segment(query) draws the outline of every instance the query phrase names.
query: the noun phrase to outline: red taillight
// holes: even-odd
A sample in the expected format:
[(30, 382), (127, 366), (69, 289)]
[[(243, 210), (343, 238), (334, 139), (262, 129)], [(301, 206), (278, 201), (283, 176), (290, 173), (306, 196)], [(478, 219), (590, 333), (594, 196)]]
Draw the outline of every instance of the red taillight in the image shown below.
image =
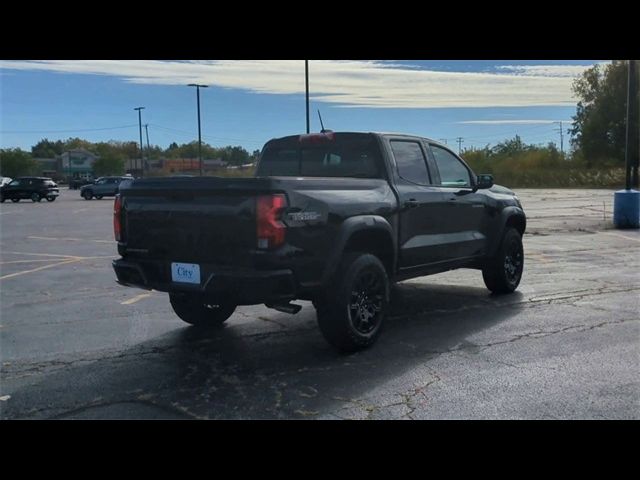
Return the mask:
[(113, 221), (115, 241), (121, 241), (121, 234), (122, 230), (121, 225), (121, 219), (122, 205), (120, 195), (116, 195), (114, 205), (114, 214)]
[(282, 211), (286, 208), (287, 204), (286, 199), (284, 194), (268, 195), (258, 196), (256, 204), (257, 232), (257, 244), (258, 248), (265, 249), (275, 248), (282, 245), (285, 240), (286, 227), (280, 220)]

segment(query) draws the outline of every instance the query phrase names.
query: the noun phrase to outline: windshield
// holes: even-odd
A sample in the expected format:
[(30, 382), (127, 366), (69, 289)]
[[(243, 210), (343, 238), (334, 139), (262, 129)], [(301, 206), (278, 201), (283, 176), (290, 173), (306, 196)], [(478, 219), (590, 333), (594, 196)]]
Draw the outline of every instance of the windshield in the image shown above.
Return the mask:
[(374, 137), (366, 134), (335, 134), (332, 140), (328, 140), (321, 143), (309, 143), (301, 142), (298, 137), (291, 137), (281, 140), (271, 142), (266, 146), (257, 169), (256, 176), (287, 176), (332, 177), (382, 178), (382, 171), (379, 150)]

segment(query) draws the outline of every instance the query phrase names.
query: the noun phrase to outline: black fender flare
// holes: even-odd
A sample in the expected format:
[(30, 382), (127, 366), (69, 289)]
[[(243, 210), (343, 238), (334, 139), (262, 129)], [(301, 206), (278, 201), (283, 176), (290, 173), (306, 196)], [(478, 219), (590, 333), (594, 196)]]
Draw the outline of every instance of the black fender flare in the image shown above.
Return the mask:
[(384, 217), (377, 215), (359, 215), (347, 219), (343, 222), (335, 239), (335, 247), (329, 256), (323, 272), (321, 282), (326, 286), (337, 269), (349, 240), (357, 233), (363, 231), (381, 231), (387, 233), (391, 242), (393, 250), (392, 255), (392, 272), (395, 272), (397, 260), (397, 241), (390, 224)]
[(517, 221), (522, 223), (522, 233), (526, 232), (526, 216), (524, 212), (520, 207), (514, 206), (507, 206), (500, 212), (500, 216), (498, 224), (499, 226), (499, 230), (495, 238), (491, 243), (492, 247), (489, 253), (490, 256), (495, 255), (499, 248), (506, 229), (508, 222), (513, 221), (512, 219), (516, 219)]

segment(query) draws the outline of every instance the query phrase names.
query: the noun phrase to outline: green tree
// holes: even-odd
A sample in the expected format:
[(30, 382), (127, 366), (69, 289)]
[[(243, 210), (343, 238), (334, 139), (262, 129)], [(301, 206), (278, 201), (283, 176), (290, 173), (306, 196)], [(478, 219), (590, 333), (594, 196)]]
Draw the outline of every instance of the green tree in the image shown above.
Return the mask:
[(94, 162), (93, 169), (95, 176), (116, 175), (122, 175), (124, 172), (125, 162), (124, 157), (121, 153), (113, 152), (111, 153), (107, 153), (99, 158)]
[(61, 140), (53, 141), (49, 141), (46, 137), (32, 147), (31, 151), (34, 158), (54, 158), (58, 155), (62, 154), (64, 150), (64, 144)]
[[(628, 70), (626, 61), (615, 61), (607, 65), (597, 65), (587, 70), (573, 82), (573, 90), (578, 99), (577, 108), (573, 126), (570, 130), (572, 137), (572, 145), (578, 151), (578, 155), (585, 160), (587, 167), (611, 159), (620, 163), (624, 161), (624, 156), (626, 137), (626, 115)], [(640, 101), (636, 97), (635, 102)]]
[(519, 135), (516, 135), (513, 139), (509, 139), (497, 144), (492, 150), (493, 153), (497, 155), (507, 157), (511, 157), (516, 156), (526, 151), (530, 150), (535, 147), (525, 144), (521, 139)]
[(93, 144), (86, 140), (77, 137), (73, 138), (70, 138), (63, 142), (64, 147), (64, 151), (75, 149), (83, 149), (91, 151)]
[(12, 149), (0, 149), (0, 175), (13, 178), (20, 176), (35, 174), (38, 168), (38, 164), (29, 153), (18, 148)]

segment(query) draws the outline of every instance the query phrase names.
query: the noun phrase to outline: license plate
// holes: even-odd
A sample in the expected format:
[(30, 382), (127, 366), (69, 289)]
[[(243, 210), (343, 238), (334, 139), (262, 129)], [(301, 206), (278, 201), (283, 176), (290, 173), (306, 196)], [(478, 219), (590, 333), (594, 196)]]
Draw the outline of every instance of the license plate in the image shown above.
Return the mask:
[(171, 263), (172, 277), (172, 281), (181, 283), (200, 284), (200, 268), (198, 264), (178, 263)]

